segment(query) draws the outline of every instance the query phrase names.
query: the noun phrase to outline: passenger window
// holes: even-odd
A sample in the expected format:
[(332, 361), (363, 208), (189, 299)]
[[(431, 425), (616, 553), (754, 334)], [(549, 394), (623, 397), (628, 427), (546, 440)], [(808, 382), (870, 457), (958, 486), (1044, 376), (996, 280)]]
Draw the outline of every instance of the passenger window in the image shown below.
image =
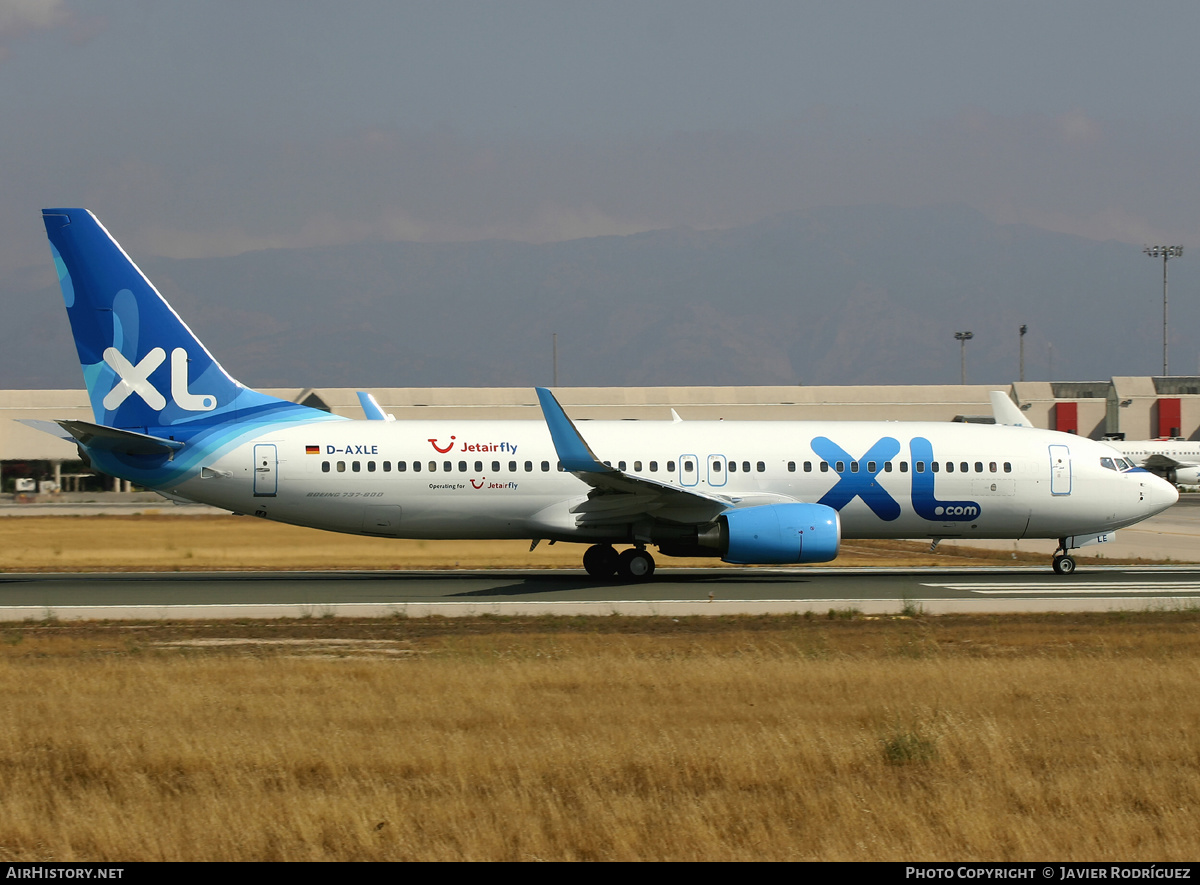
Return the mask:
[(430, 461), (428, 464), (428, 472), (437, 472), (437, 463), (434, 461)]
[(1004, 462), (1003, 467), (1005, 473), (1012, 473), (1012, 467), (1011, 462)]
[(391, 461), (384, 461), (382, 465), (383, 472), (391, 472)]
[(946, 466), (946, 470), (949, 474), (954, 472), (954, 462), (947, 462)]
[(668, 473), (674, 473), (675, 469), (675, 461), (668, 461), (667, 464), (666, 469)]
[(641, 461), (635, 461), (633, 467), (634, 472), (639, 473), (643, 470)]
[(876, 466), (876, 462), (870, 461), (867, 465), (867, 471), (872, 474), (877, 473)]
[(760, 473), (765, 472), (765, 462), (759, 461), (756, 465), (756, 470)]
[(820, 461), (820, 472), (825, 473), (829, 471), (829, 464), (824, 461)]
[(997, 473), (997, 462), (989, 462), (989, 472), (993, 473)]
[(935, 473), (939, 473), (940, 467), (939, 462), (933, 461), (935, 462), (930, 462), (931, 471)]
[[(494, 474), (500, 472), (501, 466), (499, 461), (492, 461), (491, 464), (491, 470)], [(561, 464), (560, 467), (561, 470)]]
[(367, 461), (367, 472), (375, 472), (377, 467), (376, 462), (372, 461)]
[(750, 462), (746, 461), (742, 461), (742, 471), (747, 473), (751, 471)]
[(693, 462), (691, 460), (683, 461), (683, 468), (685, 473), (689, 473), (693, 472), (694, 466)]
[(812, 472), (812, 462), (808, 461), (804, 461), (804, 472), (808, 473)]
[(462, 461), (458, 462), (458, 472), (467, 472), (468, 468), (468, 465), (466, 461)]
[(789, 461), (787, 466), (788, 472), (792, 473), (796, 472), (796, 463), (793, 461)]
[(850, 461), (850, 473), (859, 473), (859, 463), (856, 461)]
[(657, 472), (658, 468), (658, 461), (650, 461), (649, 466), (650, 472)]
[(889, 461), (885, 462), (883, 466), (884, 472), (888, 473), (892, 472), (893, 468), (893, 463)]
[(361, 463), (358, 461), (354, 461), (351, 466), (353, 472), (361, 472)]
[(714, 472), (721, 472), (721, 462), (718, 460), (712, 462), (712, 468)]
[(975, 462), (975, 473), (983, 473), (983, 462)]
[(899, 465), (899, 469), (901, 473), (907, 473), (909, 469), (908, 461), (901, 461)]
[(728, 472), (735, 473), (737, 472), (737, 461), (728, 461)]
[(337, 461), (337, 472), (342, 473), (340, 472), (345, 472), (346, 468), (346, 462), (342, 461)]
[(445, 461), (443, 464), (443, 472), (452, 472), (453, 468), (453, 463), (449, 461)]
[[(398, 461), (396, 465), (397, 472), (406, 472), (407, 468), (407, 462), (403, 461)], [(414, 462), (414, 469), (416, 469), (418, 462)]]
[(508, 464), (508, 468), (510, 472), (517, 472), (518, 466), (516, 461), (510, 461)]
[(550, 466), (549, 461), (541, 461), (541, 468), (542, 472), (549, 472)]
[(925, 473), (925, 463), (922, 461), (918, 461), (914, 463), (916, 473)]
[(474, 464), (474, 472), (479, 473), (483, 472), (483, 462), (477, 460)]
[(845, 462), (841, 461), (837, 461), (835, 467), (837, 473), (841, 474), (845, 472)]
[(562, 461), (557, 461), (556, 464), (556, 468), (558, 472), (565, 472), (564, 468), (561, 462)]
[(960, 462), (960, 471), (964, 473), (969, 472), (969, 462)]
[(414, 461), (412, 465), (413, 472), (420, 472), (422, 468), (422, 462)]
[(526, 461), (524, 464), (524, 468), (525, 472), (533, 472), (533, 461)]
[(625, 472), (627, 468), (626, 467), (626, 462), (622, 460), (618, 462), (618, 470)]
[(326, 472), (326, 473), (330, 472), (331, 466), (329, 461), (323, 461), (322, 464), (322, 472)]

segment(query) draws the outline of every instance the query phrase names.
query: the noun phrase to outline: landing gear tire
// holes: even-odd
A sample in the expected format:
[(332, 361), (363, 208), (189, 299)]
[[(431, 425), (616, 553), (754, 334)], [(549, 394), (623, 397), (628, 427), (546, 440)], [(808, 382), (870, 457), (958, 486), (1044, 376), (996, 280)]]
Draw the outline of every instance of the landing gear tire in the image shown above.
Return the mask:
[(632, 548), (624, 551), (620, 554), (618, 562), (618, 571), (621, 577), (633, 581), (645, 581), (651, 577), (655, 569), (655, 563), (653, 557), (643, 549)]
[(1075, 571), (1076, 565), (1075, 561), (1071, 556), (1063, 554), (1055, 556), (1052, 563), (1053, 569), (1056, 574), (1065, 575), (1071, 574)]
[(601, 544), (597, 544), (588, 548), (583, 557), (583, 565), (588, 574), (597, 578), (609, 578), (615, 573), (618, 567), (618, 555), (612, 546)]

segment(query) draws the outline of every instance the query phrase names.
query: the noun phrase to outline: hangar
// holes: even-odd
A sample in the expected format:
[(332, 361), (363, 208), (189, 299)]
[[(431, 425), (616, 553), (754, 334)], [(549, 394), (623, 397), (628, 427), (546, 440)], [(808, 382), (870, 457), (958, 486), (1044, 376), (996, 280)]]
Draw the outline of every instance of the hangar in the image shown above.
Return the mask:
[[(685, 420), (990, 420), (989, 391), (1003, 388), (1036, 426), (1097, 438), (1122, 434), (1126, 439), (1200, 438), (1200, 376), (1163, 377), (1118, 377), (1096, 382), (1018, 382), (1006, 385), (784, 386), (707, 387), (557, 388), (561, 403), (575, 419), (670, 420), (672, 408)], [(19, 423), (19, 419), (93, 418), (84, 390), (0, 390), (0, 493), (121, 491), (119, 481), (94, 474), (80, 461), (73, 445)], [(481, 419), (516, 418), (541, 419), (534, 389), (523, 388), (371, 388), (383, 408), (400, 420), (440, 418)], [(355, 389), (348, 388), (264, 389), (269, 394), (353, 418), (363, 417)]]

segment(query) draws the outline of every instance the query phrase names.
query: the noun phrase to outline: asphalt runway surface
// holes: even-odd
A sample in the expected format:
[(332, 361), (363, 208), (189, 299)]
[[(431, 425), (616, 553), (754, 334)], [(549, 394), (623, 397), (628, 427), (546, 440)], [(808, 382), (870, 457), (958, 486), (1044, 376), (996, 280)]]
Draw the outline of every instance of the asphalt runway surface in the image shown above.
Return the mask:
[(581, 570), (498, 570), (406, 572), (91, 574), (8, 574), (0, 576), (0, 620), (263, 618), (359, 616), (389, 617), (560, 614), (627, 614), (662, 615), (791, 613), (854, 609), (866, 614), (898, 613), (916, 608), (928, 614), (967, 612), (1171, 610), (1200, 608), (1200, 567), (1103, 567), (1080, 568), (1073, 576), (1056, 576), (1047, 568), (923, 569), (864, 569), (788, 568), (660, 570), (649, 582), (634, 584), (594, 581)]
[[(420, 616), (628, 614), (661, 615), (785, 613), (855, 609), (865, 614), (888, 614), (916, 608), (930, 614), (954, 612), (1090, 611), (1200, 608), (1200, 565), (1110, 566), (1090, 557), (1097, 554), (1110, 558), (1145, 557), (1177, 563), (1200, 560), (1200, 495), (1188, 495), (1165, 513), (1118, 533), (1115, 541), (1075, 551), (1080, 566), (1073, 576), (1057, 576), (1049, 568), (1054, 541), (975, 542), (971, 545), (1046, 552), (1045, 566), (971, 569), (854, 569), (815, 567), (723, 569), (659, 569), (649, 582), (637, 584), (593, 580), (580, 569), (506, 570), (187, 573), (0, 574), (0, 621), (63, 619), (165, 619), (360, 616)], [(147, 509), (145, 505), (85, 505), (85, 511), (122, 512)], [(15, 505), (19, 514), (58, 512), (63, 505)], [(208, 508), (166, 507), (164, 513), (213, 512)]]

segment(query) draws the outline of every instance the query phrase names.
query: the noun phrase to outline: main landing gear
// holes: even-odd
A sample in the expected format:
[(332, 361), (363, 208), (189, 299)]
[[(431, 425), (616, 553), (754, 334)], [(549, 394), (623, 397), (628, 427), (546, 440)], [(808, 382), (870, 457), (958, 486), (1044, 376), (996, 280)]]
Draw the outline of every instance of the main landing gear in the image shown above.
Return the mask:
[(1076, 561), (1070, 556), (1066, 546), (1066, 539), (1064, 538), (1059, 541), (1060, 547), (1055, 553), (1052, 562), (1052, 566), (1055, 573), (1061, 575), (1068, 575), (1073, 573), (1076, 568)]
[(597, 544), (588, 548), (583, 557), (584, 568), (592, 576), (598, 578), (610, 578), (616, 573), (624, 580), (641, 581), (649, 579), (655, 570), (655, 563), (651, 554), (641, 547), (630, 548), (618, 554), (611, 545)]

